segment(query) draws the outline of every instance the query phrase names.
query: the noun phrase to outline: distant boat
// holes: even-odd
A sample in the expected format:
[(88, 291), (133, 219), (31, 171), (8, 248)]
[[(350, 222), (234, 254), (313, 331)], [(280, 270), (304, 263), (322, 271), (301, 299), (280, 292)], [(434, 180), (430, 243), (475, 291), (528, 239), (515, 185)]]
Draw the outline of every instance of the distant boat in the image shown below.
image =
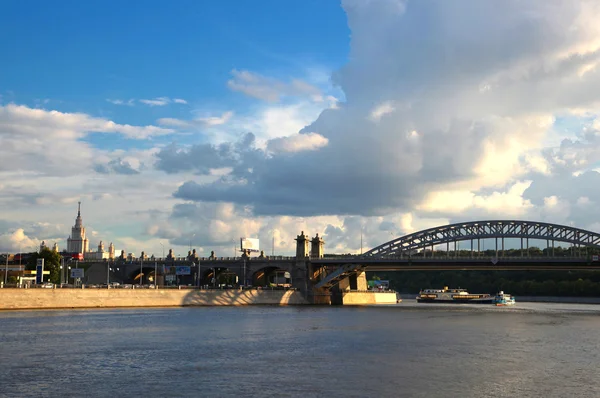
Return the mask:
[(502, 290), (494, 297), (493, 303), (494, 305), (499, 306), (506, 306), (515, 305), (516, 303), (515, 298), (509, 294), (505, 294)]
[(442, 289), (425, 289), (420, 291), (416, 299), (420, 303), (446, 303), (469, 304), (492, 304), (494, 298), (489, 294), (471, 294), (465, 289), (449, 289), (447, 286)]

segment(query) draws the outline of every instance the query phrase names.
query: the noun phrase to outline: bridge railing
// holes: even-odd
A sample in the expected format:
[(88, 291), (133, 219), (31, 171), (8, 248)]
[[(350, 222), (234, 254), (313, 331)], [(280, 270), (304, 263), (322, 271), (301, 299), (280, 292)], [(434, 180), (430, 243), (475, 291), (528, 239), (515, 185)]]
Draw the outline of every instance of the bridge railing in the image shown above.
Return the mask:
[[(161, 263), (180, 262), (192, 262), (196, 260), (203, 262), (223, 261), (227, 262), (238, 261), (243, 261), (244, 257), (199, 257), (194, 259), (186, 257), (160, 258), (159, 257), (140, 259), (142, 258), (135, 258), (123, 259), (119, 258), (111, 259), (91, 259), (77, 260), (78, 263), (83, 264), (87, 263), (116, 262), (129, 263), (133, 262), (136, 263), (142, 262), (152, 263), (157, 262)], [(295, 260), (296, 256), (267, 256), (263, 257), (247, 257), (245, 261), (288, 261)]]
[(461, 256), (457, 257), (451, 256), (424, 257), (420, 256), (391, 256), (379, 257), (375, 256), (371, 257), (357, 256), (342, 256), (338, 257), (328, 257), (312, 260), (319, 263), (341, 263), (346, 262), (358, 263), (389, 262), (400, 261), (405, 262), (409, 261), (414, 262), (430, 262), (433, 260), (443, 262), (470, 261), (476, 262), (487, 261), (491, 261), (495, 260), (499, 262), (517, 262), (530, 261), (534, 262), (551, 260), (556, 261), (588, 261), (599, 262), (596, 260), (592, 260), (591, 256), (511, 256), (504, 257), (502, 256), (495, 257), (491, 256)]

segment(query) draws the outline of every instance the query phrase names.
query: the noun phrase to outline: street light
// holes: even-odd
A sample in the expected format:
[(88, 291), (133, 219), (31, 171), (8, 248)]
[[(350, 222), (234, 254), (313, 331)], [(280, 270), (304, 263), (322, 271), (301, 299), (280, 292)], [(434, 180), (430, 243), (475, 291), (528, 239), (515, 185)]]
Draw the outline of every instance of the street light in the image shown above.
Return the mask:
[(156, 290), (158, 288), (157, 281), (157, 262), (155, 259), (155, 264), (154, 281), (154, 286)]
[(140, 281), (139, 285), (142, 286), (143, 272), (143, 257), (141, 257), (140, 262)]
[(8, 260), (9, 254), (7, 251), (6, 258), (5, 272), (4, 285), (8, 284), (7, 283), (8, 267)]

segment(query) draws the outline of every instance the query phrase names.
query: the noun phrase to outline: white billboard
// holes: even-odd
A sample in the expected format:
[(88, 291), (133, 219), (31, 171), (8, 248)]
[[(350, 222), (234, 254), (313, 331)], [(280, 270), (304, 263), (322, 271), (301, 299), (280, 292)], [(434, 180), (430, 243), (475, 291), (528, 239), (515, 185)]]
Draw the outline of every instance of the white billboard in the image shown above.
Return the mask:
[(259, 239), (249, 238), (241, 238), (241, 250), (248, 250), (251, 252), (259, 252)]
[(71, 269), (71, 278), (83, 278), (84, 276), (84, 269), (82, 268), (73, 268), (75, 269)]

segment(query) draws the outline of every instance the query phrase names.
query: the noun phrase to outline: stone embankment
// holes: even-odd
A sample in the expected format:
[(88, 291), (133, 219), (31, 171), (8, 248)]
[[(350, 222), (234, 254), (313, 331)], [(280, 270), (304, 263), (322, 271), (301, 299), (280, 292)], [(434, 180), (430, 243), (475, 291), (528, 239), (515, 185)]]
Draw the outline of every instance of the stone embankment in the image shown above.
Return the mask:
[(49, 309), (98, 308), (135, 307), (165, 307), (188, 306), (231, 306), (254, 305), (300, 305), (308, 303), (299, 291), (293, 290), (257, 290), (253, 289), (241, 290), (234, 289), (218, 290), (138, 289), (28, 289), (5, 288), (0, 290), (0, 310)]

